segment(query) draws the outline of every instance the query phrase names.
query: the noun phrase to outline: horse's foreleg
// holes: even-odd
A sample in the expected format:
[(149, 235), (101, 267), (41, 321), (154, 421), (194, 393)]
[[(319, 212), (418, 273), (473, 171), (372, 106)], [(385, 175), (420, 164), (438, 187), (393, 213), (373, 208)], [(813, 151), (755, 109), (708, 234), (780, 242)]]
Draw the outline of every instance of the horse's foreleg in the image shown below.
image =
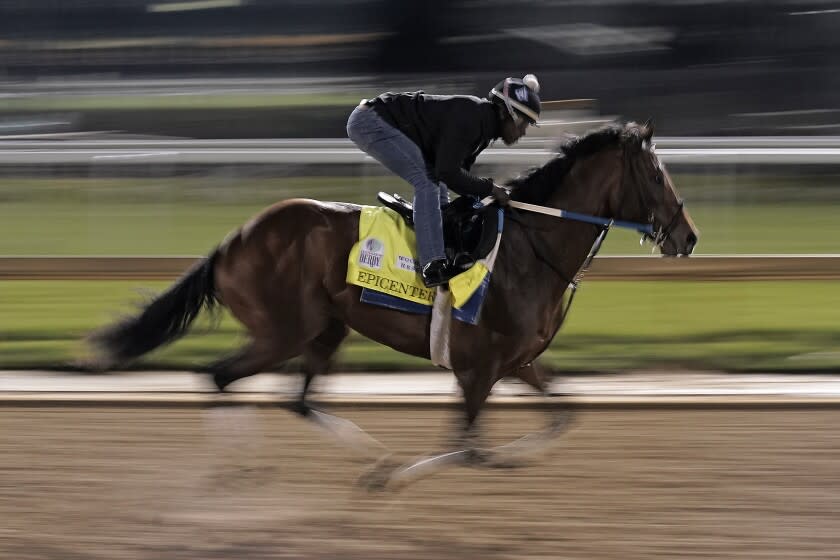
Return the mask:
[(548, 386), (548, 380), (543, 370), (535, 364), (531, 363), (516, 372), (516, 376), (536, 389), (546, 401), (549, 418), (545, 427), (541, 430), (530, 433), (510, 443), (486, 450), (483, 454), (485, 466), (492, 467), (513, 467), (522, 466), (537, 459), (544, 457), (551, 449), (557, 438), (568, 430), (573, 420), (572, 411), (569, 407), (552, 398)]
[(461, 423), (455, 450), (439, 454), (422, 457), (403, 465), (396, 465), (385, 462), (380, 463), (360, 479), (360, 483), (371, 489), (380, 489), (384, 488), (397, 489), (449, 468), (457, 466), (481, 464), (483, 451), (474, 446), (478, 436), (476, 421), (483, 406), (497, 378), (493, 374), (478, 370), (467, 372), (457, 372), (458, 379), (463, 391), (465, 420)]
[(564, 406), (558, 401), (551, 400), (551, 396), (549, 386), (550, 380), (545, 368), (533, 362), (521, 367), (514, 375), (531, 386), (542, 395), (548, 404), (547, 410), (549, 415), (549, 421), (544, 431), (553, 431), (561, 433), (569, 428), (572, 420), (572, 413), (568, 406)]
[(542, 370), (534, 364), (529, 364), (514, 374), (539, 391), (546, 400), (549, 419), (544, 428), (504, 445), (491, 448), (478, 447), (479, 433), (477, 419), (492, 388), (494, 377), (478, 376), (478, 372), (472, 372), (472, 376), (458, 375), (464, 392), (465, 420), (462, 426), (456, 451), (422, 458), (394, 470), (386, 477), (368, 477), (391, 487), (400, 487), (454, 466), (468, 466), (498, 468), (510, 468), (524, 466), (545, 455), (571, 424), (571, 410), (550, 397), (547, 378)]
[(464, 402), (464, 422), (461, 426), (460, 435), (460, 444), (474, 452), (480, 437), (479, 428), (477, 422), (479, 415), (491, 392), (493, 386), (498, 378), (494, 372), (486, 373), (476, 370), (466, 374), (456, 373), (460, 385), (462, 389)]

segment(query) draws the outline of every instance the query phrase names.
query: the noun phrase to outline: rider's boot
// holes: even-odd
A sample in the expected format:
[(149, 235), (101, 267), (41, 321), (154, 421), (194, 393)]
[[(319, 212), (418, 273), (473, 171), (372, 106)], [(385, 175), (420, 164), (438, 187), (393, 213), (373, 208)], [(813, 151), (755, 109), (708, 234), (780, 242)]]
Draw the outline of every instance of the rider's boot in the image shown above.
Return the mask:
[(445, 284), (453, 277), (460, 272), (445, 258), (432, 260), (422, 268), (421, 275), (423, 281), (426, 287), (430, 288)]

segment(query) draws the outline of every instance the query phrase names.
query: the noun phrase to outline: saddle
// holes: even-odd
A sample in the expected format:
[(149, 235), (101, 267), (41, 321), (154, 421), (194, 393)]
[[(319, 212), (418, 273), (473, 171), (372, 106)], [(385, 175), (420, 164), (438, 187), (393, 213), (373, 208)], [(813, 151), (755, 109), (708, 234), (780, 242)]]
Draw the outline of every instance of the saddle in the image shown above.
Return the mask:
[[(499, 226), (499, 208), (493, 205), (483, 207), (477, 204), (477, 199), (470, 196), (460, 196), (442, 209), (444, 240), (446, 256), (455, 267), (467, 269), (477, 261), (487, 256), (495, 245)], [(382, 204), (398, 213), (406, 222), (409, 227), (414, 228), (412, 204), (398, 194), (379, 192), (377, 198)]]

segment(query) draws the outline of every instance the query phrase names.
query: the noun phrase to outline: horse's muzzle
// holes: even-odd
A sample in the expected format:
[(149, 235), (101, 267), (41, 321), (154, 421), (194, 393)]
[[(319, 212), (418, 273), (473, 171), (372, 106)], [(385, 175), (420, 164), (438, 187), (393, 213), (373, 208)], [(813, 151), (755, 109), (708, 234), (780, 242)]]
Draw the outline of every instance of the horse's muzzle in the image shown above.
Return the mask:
[(689, 256), (693, 251), (696, 245), (698, 240), (697, 236), (694, 232), (690, 232), (686, 240), (686, 248), (684, 256)]
[(691, 255), (697, 243), (698, 239), (697, 234), (692, 231), (686, 237), (683, 244), (681, 244), (676, 236), (672, 236), (665, 240), (660, 246), (663, 257), (687, 257)]

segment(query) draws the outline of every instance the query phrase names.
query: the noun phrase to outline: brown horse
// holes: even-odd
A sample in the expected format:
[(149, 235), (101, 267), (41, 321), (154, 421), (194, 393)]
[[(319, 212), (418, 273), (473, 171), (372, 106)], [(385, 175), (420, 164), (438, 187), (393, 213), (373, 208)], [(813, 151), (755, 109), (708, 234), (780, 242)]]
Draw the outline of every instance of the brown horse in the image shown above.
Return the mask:
[[(345, 281), (350, 250), (357, 239), (360, 207), (352, 204), (294, 199), (274, 204), (226, 239), (219, 247), (137, 315), (91, 336), (108, 368), (137, 357), (181, 336), (202, 308), (221, 302), (246, 328), (252, 339), (240, 352), (209, 367), (209, 372), (220, 392), (234, 381), (301, 355), (306, 379), (294, 411), (339, 433), (354, 425), (310, 408), (305, 398), (313, 377), (328, 371), (331, 359), (350, 329), (401, 352), (430, 358), (430, 317), (361, 303), (360, 288)], [(453, 321), (450, 333), (451, 364), (464, 396), (465, 418), (463, 435), (474, 434), (473, 425), (494, 384), (503, 377), (519, 377), (544, 393), (547, 382), (534, 363), (555, 336), (564, 318), (564, 295), (603, 228), (591, 224), (534, 213), (507, 210), (515, 218), (507, 221), (484, 306), (477, 326)], [(513, 200), (602, 217), (651, 224), (654, 242), (665, 256), (690, 255), (699, 236), (651, 142), (653, 126), (631, 123), (606, 127), (567, 142), (553, 160), (510, 182)], [(474, 449), (441, 455), (434, 461), (420, 461), (400, 473), (419, 471), (416, 467), (480, 460)], [(557, 419), (548, 430), (558, 434), (562, 423)]]

